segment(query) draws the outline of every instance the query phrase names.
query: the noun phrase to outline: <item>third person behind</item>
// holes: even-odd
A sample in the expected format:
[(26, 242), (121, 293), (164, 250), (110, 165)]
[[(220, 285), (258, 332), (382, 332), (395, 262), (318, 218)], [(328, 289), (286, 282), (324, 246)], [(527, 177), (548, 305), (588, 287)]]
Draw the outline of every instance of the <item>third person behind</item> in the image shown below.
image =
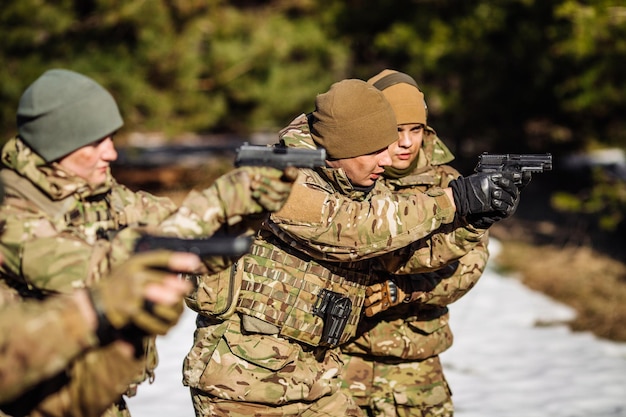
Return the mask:
[[(342, 347), (346, 368), (344, 386), (368, 415), (381, 417), (410, 416), (453, 416), (451, 393), (444, 375), (439, 355), (452, 345), (452, 333), (448, 322), (449, 316), (447, 305), (457, 300), (474, 286), (482, 274), (488, 260), (487, 233), (481, 242), (459, 260), (440, 270), (423, 274), (378, 276), (368, 292), (370, 296), (366, 304), (366, 318), (362, 319), (357, 337)], [(385, 167), (383, 182), (396, 193), (421, 193), (433, 187), (448, 187), (450, 181), (460, 176), (459, 172), (447, 164), (455, 158), (427, 122), (427, 107), (422, 92), (413, 78), (406, 74), (385, 69), (367, 82), (381, 90), (393, 109), (397, 120), (398, 140), (388, 147), (393, 165)]]

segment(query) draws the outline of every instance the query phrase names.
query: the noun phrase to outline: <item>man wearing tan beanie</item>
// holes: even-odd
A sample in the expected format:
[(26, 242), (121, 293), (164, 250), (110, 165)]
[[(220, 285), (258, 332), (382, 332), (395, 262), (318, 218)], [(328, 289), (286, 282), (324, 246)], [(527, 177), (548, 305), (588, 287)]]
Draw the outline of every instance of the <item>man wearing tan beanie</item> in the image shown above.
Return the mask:
[[(378, 181), (391, 161), (387, 147), (397, 140), (397, 123), (392, 109), (381, 91), (361, 80), (349, 79), (333, 84), (328, 92), (317, 96), (313, 112), (299, 116), (280, 132), (280, 146), (304, 148), (324, 147), (328, 156), (326, 167), (301, 170), (284, 209), (271, 215), (257, 234), (250, 253), (240, 258), (233, 268), (219, 275), (204, 277), (197, 288), (195, 309), (199, 312), (194, 344), (185, 361), (183, 382), (190, 387), (197, 416), (364, 416), (351, 396), (340, 389), (343, 364), (339, 346), (355, 335), (373, 270), (397, 272), (415, 265), (441, 267), (461, 257), (479, 243), (485, 232), (468, 224), (457, 208), (462, 206), (475, 213), (500, 210), (505, 214), (514, 212), (519, 193), (508, 177), (481, 174), (464, 180), (464, 190), (472, 190), (475, 200), (471, 203), (455, 201), (454, 193), (440, 189), (413, 195), (396, 195)], [(224, 280), (236, 283), (238, 291), (230, 297), (232, 301), (217, 312), (211, 300), (201, 303), (206, 288)], [(468, 239), (460, 240), (456, 234), (459, 226), (465, 226)], [(441, 228), (434, 238), (424, 238)]]
[[(482, 240), (465, 255), (446, 267), (429, 273), (398, 276), (384, 274), (373, 277), (375, 283), (369, 287), (369, 296), (366, 302), (366, 317), (361, 321), (360, 332), (354, 340), (342, 346), (346, 367), (344, 386), (368, 415), (380, 417), (411, 416), (451, 417), (453, 413), (451, 393), (444, 376), (439, 354), (448, 349), (452, 343), (447, 305), (459, 299), (475, 285), (482, 274), (488, 260), (487, 233)], [(424, 95), (413, 78), (406, 74), (391, 70), (385, 70), (370, 79), (368, 83), (381, 90), (393, 108), (397, 121), (398, 140), (388, 147), (393, 164), (386, 167), (382, 182), (396, 193), (420, 193), (436, 187), (447, 187), (450, 182), (461, 175), (448, 164), (454, 157), (427, 122), (427, 110)], [(393, 299), (384, 300), (390, 293), (394, 294)], [(408, 303), (402, 301), (408, 297), (415, 301)]]

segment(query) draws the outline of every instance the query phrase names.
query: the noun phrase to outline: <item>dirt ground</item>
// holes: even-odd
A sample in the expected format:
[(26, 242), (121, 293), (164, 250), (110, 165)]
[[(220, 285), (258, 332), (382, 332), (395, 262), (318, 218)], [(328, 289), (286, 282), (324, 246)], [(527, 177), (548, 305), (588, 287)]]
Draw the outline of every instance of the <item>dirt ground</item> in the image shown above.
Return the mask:
[(574, 308), (577, 312), (577, 318), (570, 324), (573, 330), (588, 330), (600, 337), (617, 341), (626, 341), (626, 328), (623, 324), (626, 320), (626, 265), (621, 261), (587, 245), (567, 243), (539, 243), (515, 233), (515, 229), (525, 230), (541, 228), (540, 224), (527, 223), (523, 226), (507, 219), (508, 224), (495, 226), (492, 235), (502, 242), (502, 251), (495, 260), (497, 267), (514, 273), (529, 287), (539, 291)]

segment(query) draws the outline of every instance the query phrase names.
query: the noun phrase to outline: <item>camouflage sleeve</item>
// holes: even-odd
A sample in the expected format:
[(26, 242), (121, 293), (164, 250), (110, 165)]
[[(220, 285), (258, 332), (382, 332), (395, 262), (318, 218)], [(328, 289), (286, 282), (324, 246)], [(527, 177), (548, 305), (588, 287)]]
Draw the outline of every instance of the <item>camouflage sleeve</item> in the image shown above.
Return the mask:
[(10, 281), (15, 285), (46, 291), (70, 293), (74, 288), (83, 287), (90, 274), (91, 261), (100, 256), (100, 248), (92, 246), (79, 237), (67, 232), (59, 232), (46, 217), (38, 213), (14, 213), (7, 209), (3, 208), (2, 213), (7, 222), (1, 240), (0, 251), (4, 260), (0, 267), (0, 273), (5, 280)]
[(392, 253), (381, 256), (378, 260), (385, 271), (395, 274), (412, 274), (430, 272), (446, 266), (456, 261), (470, 252), (486, 238), (486, 230), (456, 224), (445, 225), (427, 238), (415, 242)]
[(485, 238), (469, 252), (460, 258), (453, 273), (437, 284), (433, 290), (429, 291), (424, 300), (425, 303), (440, 306), (445, 306), (458, 300), (474, 287), (482, 275), (486, 267), (489, 256), (487, 244), (487, 238)]
[(115, 342), (106, 346), (89, 351), (77, 359), (66, 369), (41, 382), (27, 392), (11, 401), (0, 405), (1, 409), (12, 415), (25, 415), (57, 417), (98, 417), (104, 415), (116, 415), (114, 403), (120, 400), (134, 378), (144, 367), (142, 359), (136, 358), (121, 347), (120, 342)]
[(131, 226), (156, 225), (160, 223), (175, 212), (178, 207), (170, 198), (158, 196), (142, 191), (135, 192), (122, 185), (116, 183), (111, 196), (114, 205), (118, 205), (117, 209), (123, 213), (124, 219), (124, 223)]
[(354, 201), (339, 193), (333, 193), (299, 182), (294, 185), (292, 192), (285, 206), (278, 212), (273, 214), (268, 225), (277, 236), (290, 243), (295, 244), (314, 257), (338, 261), (349, 261), (374, 257), (396, 250), (428, 236), (442, 225), (452, 223), (455, 217), (455, 212), (451, 203), (440, 188), (423, 193), (407, 194), (393, 194), (381, 183), (367, 201)]
[(160, 229), (163, 233), (189, 238), (198, 237), (207, 237), (213, 235), (221, 226), (231, 226), (250, 221), (257, 226), (258, 216), (265, 216), (265, 210), (256, 200), (253, 196), (252, 178), (256, 171), (260, 171), (263, 167), (241, 167), (221, 176), (210, 186), (202, 190), (192, 190), (185, 199), (178, 210), (161, 224)]
[(193, 190), (186, 197), (177, 211), (161, 223), (159, 228), (163, 233), (187, 238), (198, 237), (207, 237), (213, 234), (226, 220), (225, 214), (219, 199), (219, 195), (215, 187), (209, 187), (201, 191)]
[[(489, 255), (487, 244), (488, 239), (486, 237), (473, 248), (473, 249), (446, 268), (431, 274), (426, 274), (426, 277), (417, 276), (413, 279), (426, 281), (418, 284), (426, 288), (417, 296), (416, 301), (426, 304), (444, 307), (458, 300), (474, 287), (482, 275), (487, 263)], [(399, 280), (403, 277), (395, 277)]]
[(59, 296), (45, 301), (14, 302), (0, 310), (0, 349), (2, 353), (0, 361), (0, 403), (12, 400), (37, 383), (65, 369), (70, 361), (87, 349), (96, 345), (97, 341), (93, 332), (82, 316), (73, 300)]
[[(17, 281), (18, 285), (23, 285), (46, 292), (68, 293), (77, 288), (81, 288), (99, 279), (109, 268), (110, 242), (105, 239), (97, 239), (93, 236), (84, 236), (80, 232), (66, 226), (63, 219), (52, 219), (42, 212), (14, 205), (5, 205), (0, 210), (0, 219), (7, 221), (1, 239), (0, 252), (5, 260), (0, 267), (0, 272), (5, 279)], [(131, 226), (158, 224), (175, 210), (175, 205), (170, 199), (153, 196), (144, 192), (134, 193), (123, 186), (117, 185), (110, 195), (111, 204), (121, 213), (123, 224)], [(95, 241), (89, 243), (86, 238)]]
[(63, 233), (53, 237), (33, 239), (24, 243), (22, 249), (22, 274), (28, 284), (46, 293), (60, 293), (67, 294), (78, 288), (83, 288), (90, 285), (97, 280), (108, 270), (108, 254), (110, 243), (105, 241), (91, 245), (69, 233)]
[(136, 382), (136, 378), (139, 373), (143, 372), (145, 365), (141, 357), (137, 358), (120, 349), (119, 341), (106, 346), (89, 352), (77, 360), (69, 371), (69, 383), (62, 389), (69, 394), (69, 410), (63, 413), (63, 417), (99, 417), (117, 400), (128, 390), (129, 384)]

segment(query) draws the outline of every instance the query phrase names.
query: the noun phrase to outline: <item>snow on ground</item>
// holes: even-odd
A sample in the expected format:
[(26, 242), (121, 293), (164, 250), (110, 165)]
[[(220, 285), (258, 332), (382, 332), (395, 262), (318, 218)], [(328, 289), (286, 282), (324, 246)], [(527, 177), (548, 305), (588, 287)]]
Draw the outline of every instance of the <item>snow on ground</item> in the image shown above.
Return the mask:
[[(626, 345), (600, 340), (589, 333), (573, 333), (562, 323), (575, 315), (571, 309), (525, 287), (515, 278), (500, 275), (489, 267), (476, 287), (461, 300), (450, 306), (455, 341), (453, 347), (442, 355), (447, 378), (452, 388), (457, 417), (626, 417)], [(182, 360), (192, 344), (195, 314), (188, 310), (176, 328), (166, 336), (156, 340), (161, 359), (154, 385), (141, 384), (137, 396), (128, 401), (132, 417), (194, 417), (188, 389), (181, 384)], [(497, 241), (492, 241), (490, 248), (493, 258), (498, 248)]]

